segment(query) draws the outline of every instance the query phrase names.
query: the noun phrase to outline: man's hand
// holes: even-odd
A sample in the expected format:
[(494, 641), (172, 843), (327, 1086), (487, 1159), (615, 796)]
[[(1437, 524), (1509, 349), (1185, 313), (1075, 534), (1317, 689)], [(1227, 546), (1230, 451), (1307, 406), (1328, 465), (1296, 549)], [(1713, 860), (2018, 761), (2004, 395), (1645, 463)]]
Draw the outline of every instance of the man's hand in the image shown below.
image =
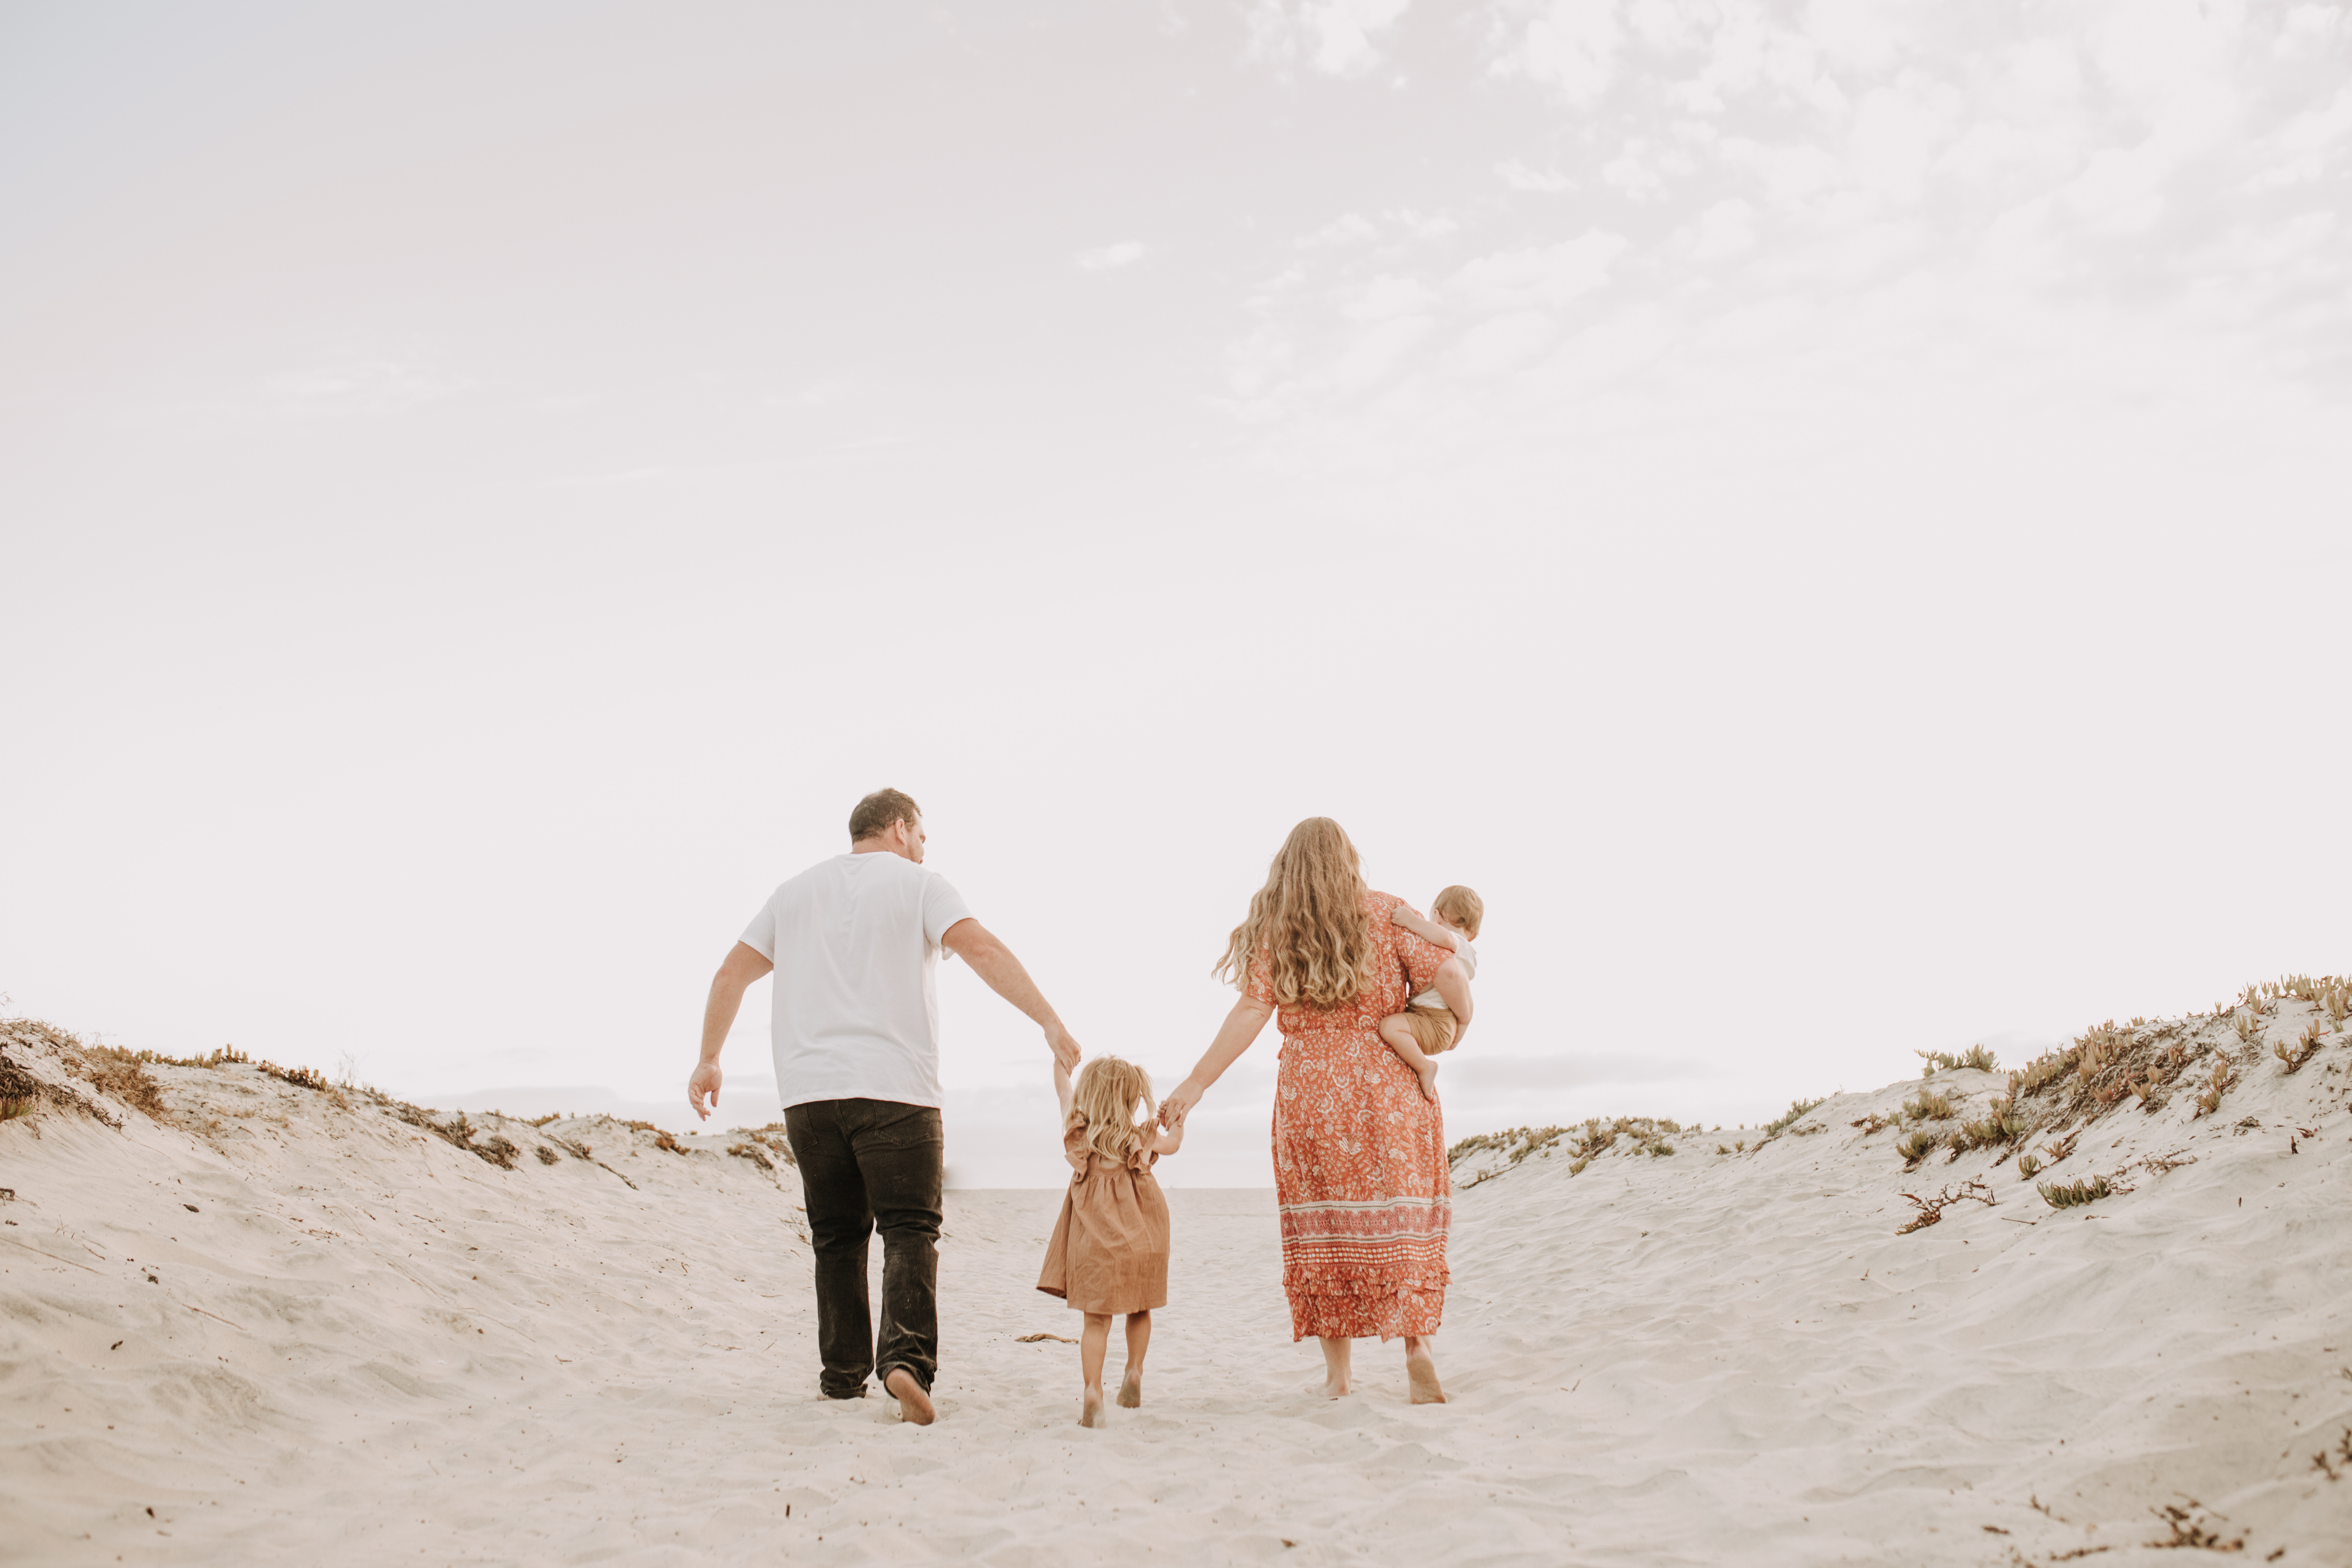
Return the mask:
[[(688, 1087), (689, 1105), (700, 1118), (706, 1121), (716, 1109), (722, 1080), (721, 1069), (716, 1061), (699, 1063), (690, 1076)], [(707, 1094), (709, 1103), (707, 1109), (701, 1101)]]
[(1057, 1024), (1045, 1029), (1046, 1039), (1057, 1066), (1066, 1074), (1075, 1072), (1079, 1063), (1081, 1053), (1078, 1044), (1066, 1029)]
[[(714, 976), (707, 1002), (699, 1062), (688, 1078), (688, 1106), (704, 1121), (715, 1110), (722, 1076), (717, 1062), (739, 1010), (744, 992), (750, 984), (772, 971), (771, 960), (740, 941), (730, 951)], [(707, 1109), (701, 1101), (707, 1094), (710, 1103)]]
[(942, 947), (963, 959), (987, 985), (1041, 1026), (1054, 1057), (1066, 1071), (1075, 1069), (1081, 1057), (1080, 1048), (1015, 956), (977, 921), (968, 918), (955, 923), (941, 937)]

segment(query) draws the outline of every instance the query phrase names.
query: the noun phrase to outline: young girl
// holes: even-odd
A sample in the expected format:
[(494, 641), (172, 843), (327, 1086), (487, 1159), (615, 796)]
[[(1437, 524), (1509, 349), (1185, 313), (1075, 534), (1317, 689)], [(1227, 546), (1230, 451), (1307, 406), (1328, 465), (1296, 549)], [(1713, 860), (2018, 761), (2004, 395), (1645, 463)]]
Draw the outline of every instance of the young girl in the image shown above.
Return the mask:
[(1092, 1428), (1104, 1423), (1102, 1376), (1112, 1316), (1126, 1313), (1127, 1360), (1118, 1405), (1140, 1406), (1140, 1371), (1150, 1337), (1151, 1310), (1165, 1305), (1170, 1235), (1167, 1204), (1151, 1170), (1159, 1157), (1177, 1152), (1182, 1133), (1156, 1128), (1150, 1080), (1141, 1068), (1115, 1057), (1097, 1057), (1084, 1064), (1075, 1088), (1057, 1060), (1055, 1082), (1063, 1112), (1065, 1152), (1074, 1171), (1036, 1287), (1085, 1313), (1080, 1349), (1084, 1384), (1080, 1425)]

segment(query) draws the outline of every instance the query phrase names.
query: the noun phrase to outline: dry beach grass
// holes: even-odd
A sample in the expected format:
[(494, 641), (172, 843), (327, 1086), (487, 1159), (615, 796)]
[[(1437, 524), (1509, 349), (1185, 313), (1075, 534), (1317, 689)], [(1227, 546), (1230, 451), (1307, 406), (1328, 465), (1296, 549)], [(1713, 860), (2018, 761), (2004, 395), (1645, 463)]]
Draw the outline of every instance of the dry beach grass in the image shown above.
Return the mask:
[(1927, 1080), (1807, 1102), (1766, 1127), (1716, 1133), (1638, 1117), (1485, 1136), (1458, 1146), (1454, 1291), (1439, 1346), (1452, 1405), (1411, 1407), (1395, 1348), (1359, 1354), (1362, 1392), (1337, 1405), (1312, 1397), (1320, 1358), (1287, 1341), (1269, 1194), (1176, 1192), (1174, 1294), (1156, 1330), (1146, 1404), (1096, 1433), (1076, 1427), (1075, 1319), (1030, 1288), (1056, 1193), (954, 1193), (941, 1260), (946, 1330), (937, 1426), (900, 1426), (888, 1400), (837, 1405), (815, 1398), (806, 1250), (793, 1172), (772, 1127), (684, 1139), (607, 1120), (440, 1115), (308, 1073), (221, 1057), (184, 1065), (102, 1054), (45, 1025), (0, 1024), (0, 1090), (31, 1106), (0, 1138), (0, 1436), (7, 1475), (0, 1560), (40, 1563), (819, 1562), (1639, 1563), (2179, 1563), (2197, 1554), (2342, 1564), (2352, 1516), (2352, 1057), (2332, 983), (2287, 981), (2199, 1018), (2105, 1026), (2015, 1075), (1931, 1061)]

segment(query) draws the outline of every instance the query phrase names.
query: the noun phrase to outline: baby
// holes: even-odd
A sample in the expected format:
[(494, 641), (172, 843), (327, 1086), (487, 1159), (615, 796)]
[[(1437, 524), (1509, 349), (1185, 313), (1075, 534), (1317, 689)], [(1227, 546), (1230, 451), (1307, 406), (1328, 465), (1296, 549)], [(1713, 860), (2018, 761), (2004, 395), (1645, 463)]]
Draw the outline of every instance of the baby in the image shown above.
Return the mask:
[[(1453, 1047), (1462, 1030), (1434, 987), (1412, 996), (1404, 1013), (1383, 1018), (1379, 1029), (1384, 1042), (1418, 1074), (1424, 1096), (1434, 1100), (1433, 1084), (1439, 1066), (1432, 1058)], [(1433, 921), (1423, 919), (1400, 903), (1391, 913), (1394, 922), (1433, 944), (1451, 950), (1467, 973), (1475, 977), (1477, 959), (1473, 943), (1482, 926), (1483, 902), (1474, 890), (1459, 884), (1444, 889), (1432, 902)]]
[(1140, 1372), (1150, 1332), (1150, 1312), (1166, 1304), (1170, 1237), (1168, 1206), (1151, 1169), (1160, 1158), (1181, 1148), (1182, 1130), (1156, 1127), (1150, 1079), (1139, 1066), (1105, 1055), (1087, 1061), (1074, 1085), (1057, 1060), (1055, 1083), (1062, 1107), (1064, 1152), (1073, 1173), (1036, 1288), (1085, 1313), (1080, 1343), (1083, 1383), (1080, 1425), (1099, 1427), (1104, 1420), (1103, 1371), (1112, 1316), (1125, 1314), (1127, 1359), (1118, 1404), (1129, 1408), (1141, 1405)]

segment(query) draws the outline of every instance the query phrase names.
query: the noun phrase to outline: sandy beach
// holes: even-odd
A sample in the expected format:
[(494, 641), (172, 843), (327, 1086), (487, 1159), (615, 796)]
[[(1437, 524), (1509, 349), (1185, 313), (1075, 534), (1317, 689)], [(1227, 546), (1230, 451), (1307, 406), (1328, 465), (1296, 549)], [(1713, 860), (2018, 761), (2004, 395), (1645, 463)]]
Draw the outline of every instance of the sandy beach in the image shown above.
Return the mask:
[[(2274, 1054), (2323, 1013), (2287, 998), (2243, 1041), (2221, 1017), (2119, 1030), (2131, 1060), (2182, 1047), (2168, 1082), (2072, 1128), (2078, 1145), (2039, 1180), (2109, 1179), (2111, 1196), (2058, 1210), (2017, 1173), (2015, 1142), (1903, 1166), (1895, 1123), (1925, 1088), (1951, 1102), (1939, 1133), (1982, 1116), (2006, 1076), (1960, 1068), (1825, 1100), (1781, 1128), (1712, 1131), (1581, 1127), (1502, 1142), (1457, 1160), (1452, 1294), (1437, 1349), (1451, 1404), (1410, 1407), (1395, 1346), (1359, 1345), (1357, 1396), (1322, 1401), (1316, 1347), (1288, 1342), (1270, 1192), (1175, 1190), (1171, 1305), (1158, 1316), (1142, 1408), (1080, 1430), (1076, 1347), (1077, 1316), (1032, 1289), (1056, 1192), (952, 1192), (942, 1254), (940, 1423), (903, 1426), (891, 1401), (817, 1397), (808, 1263), (793, 1173), (774, 1134), (680, 1138), (610, 1121), (425, 1117), (361, 1091), (288, 1079), (251, 1064), (146, 1068), (154, 1095), (58, 1032), (9, 1025), (0, 1045), (37, 1108), (0, 1128), (0, 1430), (6, 1463), (0, 1561), (29, 1563), (761, 1562), (1668, 1563), (2181, 1563), (2200, 1550), (2290, 1564), (2352, 1563), (2352, 1037), (2330, 1028), (2296, 1072)], [(2238, 1077), (2206, 1115), (2196, 1101), (2225, 1058)], [(1898, 1235), (1927, 1201), (1957, 1191), (1937, 1223)]]

